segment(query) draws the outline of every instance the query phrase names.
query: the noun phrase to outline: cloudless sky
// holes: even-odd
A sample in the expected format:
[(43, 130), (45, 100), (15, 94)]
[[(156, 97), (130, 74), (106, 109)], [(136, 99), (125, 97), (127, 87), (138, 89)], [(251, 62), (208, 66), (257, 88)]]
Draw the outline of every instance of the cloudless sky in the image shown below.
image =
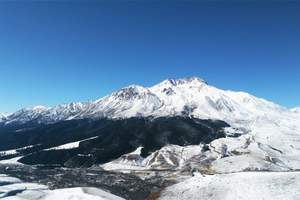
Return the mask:
[(300, 106), (300, 2), (268, 1), (123, 1), (30, 1), (25, 1), (0, 1), (0, 112), (12, 112), (23, 107), (38, 105), (52, 106), (57, 104), (97, 99), (119, 88), (132, 84), (151, 86), (167, 78), (177, 78), (189, 76), (198, 76), (204, 79), (210, 84), (223, 89), (240, 90), (262, 97), (288, 107)]

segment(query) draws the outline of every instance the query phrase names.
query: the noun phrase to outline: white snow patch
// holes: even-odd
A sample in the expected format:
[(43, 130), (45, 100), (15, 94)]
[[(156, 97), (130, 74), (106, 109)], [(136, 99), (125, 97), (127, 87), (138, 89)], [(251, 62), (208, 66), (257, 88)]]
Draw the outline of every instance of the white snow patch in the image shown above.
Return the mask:
[(18, 151), (24, 150), (35, 147), (36, 146), (41, 145), (39, 144), (35, 145), (31, 145), (20, 148), (8, 150), (2, 151), (0, 151), (0, 156), (13, 155), (18, 154)]
[(18, 156), (20, 157), (15, 157), (10, 159), (2, 160), (0, 160), (0, 164), (4, 164), (15, 165), (24, 165), (21, 163), (17, 161), (19, 160), (24, 156)]
[(98, 138), (98, 136), (94, 136), (96, 137), (93, 137), (82, 140), (74, 142), (68, 143), (58, 146), (47, 149), (45, 149), (45, 151), (54, 150), (70, 149), (80, 148), (79, 147), (80, 142), (81, 142), (94, 139)]

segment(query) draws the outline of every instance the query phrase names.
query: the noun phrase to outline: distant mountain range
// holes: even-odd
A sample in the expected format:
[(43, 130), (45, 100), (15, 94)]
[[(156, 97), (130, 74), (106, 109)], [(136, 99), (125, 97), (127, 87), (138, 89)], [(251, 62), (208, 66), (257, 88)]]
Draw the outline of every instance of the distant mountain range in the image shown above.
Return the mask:
[(169, 79), (151, 87), (147, 88), (136, 85), (132, 85), (121, 89), (109, 95), (95, 101), (65, 104), (59, 105), (52, 108), (41, 106), (36, 106), (32, 108), (25, 108), (9, 115), (0, 115), (3, 124), (13, 124), (11, 123), (21, 124), (29, 122), (43, 123), (45, 124), (74, 119), (124, 118), (137, 117), (147, 117), (151, 116), (155, 117), (170, 116), (191, 116), (202, 119), (218, 119), (233, 123), (240, 121), (251, 121), (266, 114), (276, 116), (281, 113), (290, 113), (291, 111), (285, 108), (260, 98), (255, 97), (247, 93), (242, 92), (224, 91), (207, 84), (204, 80), (195, 77), (174, 80), (176, 79)]

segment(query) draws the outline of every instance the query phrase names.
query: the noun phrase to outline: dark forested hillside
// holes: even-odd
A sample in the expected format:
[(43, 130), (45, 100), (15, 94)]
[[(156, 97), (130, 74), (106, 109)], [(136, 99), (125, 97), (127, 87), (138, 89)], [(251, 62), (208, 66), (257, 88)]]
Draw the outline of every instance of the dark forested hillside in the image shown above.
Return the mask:
[[(225, 122), (212, 120), (203, 120), (185, 117), (163, 117), (159, 118), (134, 118), (113, 120), (109, 119), (91, 120), (75, 120), (65, 121), (53, 124), (44, 125), (31, 123), (19, 126), (4, 127), (0, 128), (0, 151), (15, 149), (19, 149), (16, 154), (8, 155), (2, 155), (1, 160), (18, 156), (23, 156), (20, 162), (31, 164), (45, 164), (71, 166), (89, 166), (95, 163), (104, 163), (117, 158), (126, 153), (133, 151), (140, 146), (144, 147), (142, 151), (142, 156), (147, 156), (152, 152), (159, 149), (167, 144), (186, 145), (204, 143), (208, 143), (214, 139), (225, 136), (222, 128), (229, 126)], [(78, 148), (69, 149), (49, 150), (45, 149), (77, 141), (81, 141)], [(21, 148), (29, 146), (28, 148)]]

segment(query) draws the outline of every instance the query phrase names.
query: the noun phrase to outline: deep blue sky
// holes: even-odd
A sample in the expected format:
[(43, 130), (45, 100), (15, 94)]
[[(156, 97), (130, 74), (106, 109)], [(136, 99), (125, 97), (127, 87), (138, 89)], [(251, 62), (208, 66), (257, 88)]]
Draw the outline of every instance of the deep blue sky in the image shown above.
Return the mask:
[(289, 107), (300, 105), (300, 3), (280, 3), (276, 2), (252, 3), (243, 3), (236, 1), (228, 3), (191, 2), (187, 3), (179, 2), (149, 2), (139, 3), (120, 1), (110, 3), (103, 1), (85, 3), (66, 1), (62, 3), (29, 2), (23, 3), (16, 1), (12, 3), (1, 1), (0, 6), (0, 112), (12, 112), (20, 108), (36, 105), (52, 105), (75, 101), (82, 101), (99, 98), (119, 88), (133, 83), (150, 86), (164, 79), (191, 76), (199, 76), (211, 84), (224, 89), (242, 90)]

